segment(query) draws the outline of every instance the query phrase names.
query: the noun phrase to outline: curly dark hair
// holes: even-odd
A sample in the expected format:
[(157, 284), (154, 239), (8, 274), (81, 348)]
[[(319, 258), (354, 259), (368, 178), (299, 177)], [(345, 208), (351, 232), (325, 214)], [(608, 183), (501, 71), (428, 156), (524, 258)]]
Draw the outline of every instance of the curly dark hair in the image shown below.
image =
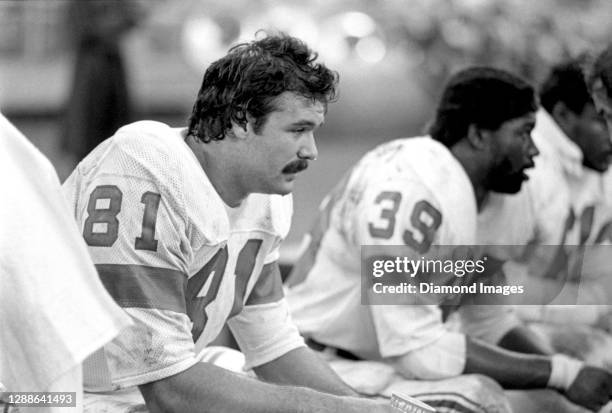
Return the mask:
[(233, 122), (245, 127), (248, 115), (254, 119), (254, 130), (257, 134), (265, 122), (269, 113), (275, 110), (274, 99), (283, 92), (292, 92), (309, 99), (322, 102), (324, 105), (336, 99), (336, 89), (338, 81), (338, 74), (320, 63), (315, 63), (318, 55), (310, 50), (303, 41), (280, 32), (279, 34), (267, 34), (261, 39), (237, 45), (231, 48), (226, 56), (212, 63), (206, 71), (189, 120), (188, 134), (204, 142), (215, 140), (222, 140)]
[(435, 120), (430, 128), (430, 135), (449, 148), (466, 136), (470, 125), (474, 124), (480, 128), (488, 130), (496, 130), (505, 122), (537, 110), (538, 103), (534, 88), (523, 79), (504, 70), (488, 67), (470, 67), (459, 72), (452, 76), (445, 88), (437, 109)]
[(587, 104), (593, 104), (584, 76), (583, 70), (586, 60), (586, 56), (582, 55), (577, 58), (566, 61), (555, 66), (551, 69), (550, 73), (540, 88), (540, 100), (543, 107), (551, 114), (557, 102), (562, 102), (574, 113), (580, 115)]

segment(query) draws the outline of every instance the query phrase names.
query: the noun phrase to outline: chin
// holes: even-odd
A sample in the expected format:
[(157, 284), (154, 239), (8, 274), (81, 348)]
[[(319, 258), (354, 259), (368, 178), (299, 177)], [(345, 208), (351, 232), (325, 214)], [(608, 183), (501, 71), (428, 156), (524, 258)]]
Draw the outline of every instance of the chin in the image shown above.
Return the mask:
[(289, 188), (283, 188), (278, 190), (274, 192), (274, 194), (283, 195), (287, 195), (293, 192), (293, 188), (292, 186)]
[(520, 186), (507, 187), (495, 192), (498, 192), (506, 194), (515, 194), (519, 192), (520, 192), (522, 185), (518, 185)]
[(291, 181), (284, 181), (280, 183), (269, 187), (268, 187), (265, 193), (271, 194), (286, 195), (290, 193), (294, 190), (294, 183)]
[(605, 173), (609, 168), (609, 164), (602, 164), (604, 163), (597, 165), (588, 165), (589, 168), (599, 173)]
[(499, 193), (508, 194), (514, 194), (518, 193), (521, 189), (524, 182), (522, 178), (520, 179), (507, 179), (491, 187), (491, 191)]

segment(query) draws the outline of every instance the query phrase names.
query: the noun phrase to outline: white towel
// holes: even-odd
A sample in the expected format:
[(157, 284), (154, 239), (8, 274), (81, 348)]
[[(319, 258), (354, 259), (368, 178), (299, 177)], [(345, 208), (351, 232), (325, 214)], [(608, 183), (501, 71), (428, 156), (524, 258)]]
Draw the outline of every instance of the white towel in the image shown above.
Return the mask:
[[(83, 240), (63, 196), (58, 178), (51, 163), (0, 113), (0, 381), (8, 391), (42, 391), (54, 388), (53, 384), (78, 368), (85, 357), (110, 340), (129, 323), (129, 319), (106, 292), (98, 277)], [(83, 388), (80, 382), (63, 391), (77, 391)]]

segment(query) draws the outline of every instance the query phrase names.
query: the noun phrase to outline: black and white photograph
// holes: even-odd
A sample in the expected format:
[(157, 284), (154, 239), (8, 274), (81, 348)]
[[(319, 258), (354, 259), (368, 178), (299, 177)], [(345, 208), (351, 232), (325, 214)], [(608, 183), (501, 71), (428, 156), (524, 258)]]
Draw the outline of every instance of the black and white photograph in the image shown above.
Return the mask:
[(612, 413), (612, 24), (612, 2), (603, 0), (0, 0), (0, 413), (588, 413)]

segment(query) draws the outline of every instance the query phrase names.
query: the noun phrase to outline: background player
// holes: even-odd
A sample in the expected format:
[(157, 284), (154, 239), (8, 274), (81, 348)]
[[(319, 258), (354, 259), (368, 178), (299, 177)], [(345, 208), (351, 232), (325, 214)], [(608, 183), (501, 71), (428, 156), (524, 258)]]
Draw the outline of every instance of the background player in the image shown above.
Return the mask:
[[(125, 126), (89, 154), (65, 183), (65, 191), (103, 282), (115, 299), (134, 320), (134, 325), (88, 361), (84, 375), (89, 389), (108, 390), (138, 386), (150, 411), (271, 412), (314, 411), (379, 412), (392, 410), (381, 403), (358, 398), (304, 343), (291, 321), (283, 295), (277, 261), (279, 244), (288, 231), (292, 210), (290, 194), (297, 174), (317, 157), (313, 132), (323, 123), (327, 104), (335, 95), (337, 75), (315, 60), (316, 56), (298, 39), (278, 34), (237, 46), (207, 69), (187, 129), (173, 129), (159, 122), (144, 121)], [(227, 320), (246, 358), (247, 364), (265, 383), (198, 361), (207, 344), (215, 338)], [(134, 391), (94, 397), (90, 410), (124, 408), (123, 401), (135, 402)]]
[[(436, 305), (361, 305), (361, 246), (366, 245), (391, 246), (385, 255), (393, 255), (393, 245), (408, 245), (417, 260), (435, 245), (471, 245), (475, 243), (477, 210), (490, 192), (517, 193), (526, 177), (524, 170), (531, 167), (538, 152), (530, 136), (535, 123), (536, 99), (533, 88), (522, 80), (504, 71), (488, 68), (470, 68), (456, 74), (444, 90), (429, 137), (401, 139), (380, 146), (363, 157), (323, 203), (319, 220), (311, 237), (309, 246), (296, 265), (289, 281), (293, 286), (288, 296), (294, 318), (302, 333), (321, 347), (333, 349), (336, 354), (355, 359), (384, 361), (405, 379), (417, 379), (422, 381), (382, 381), (379, 392), (385, 393), (405, 384), (410, 394), (419, 396), (435, 407), (449, 407), (458, 411), (508, 411), (509, 406), (498, 385), (483, 375), (494, 379), (506, 388), (556, 388), (575, 403), (594, 409), (607, 402), (612, 388), (612, 376), (603, 370), (585, 366), (564, 356), (547, 356), (549, 349), (540, 342), (503, 306), (462, 306), (461, 311), (466, 330), (474, 333), (477, 338), (451, 331), (443, 324), (442, 310)], [(552, 408), (571, 410), (577, 408), (551, 391), (541, 393), (542, 403), (535, 409)], [(349, 380), (359, 366), (355, 362), (356, 369), (346, 369), (344, 377)], [(505, 347), (523, 352), (508, 351)]]
[[(482, 244), (527, 245), (526, 249), (512, 262), (506, 263), (506, 272), (513, 282), (524, 284), (532, 296), (531, 303), (547, 303), (551, 299), (560, 304), (599, 304), (586, 306), (560, 305), (518, 306), (517, 311), (527, 320), (547, 323), (536, 327), (551, 338), (556, 348), (602, 366), (610, 365), (609, 355), (610, 337), (585, 325), (608, 325), (610, 316), (605, 293), (610, 262), (604, 247), (593, 248), (595, 244), (609, 243), (610, 209), (605, 181), (612, 151), (612, 146), (604, 120), (597, 112), (586, 85), (583, 74), (584, 58), (578, 58), (554, 66), (542, 85), (540, 95), (543, 108), (538, 111), (536, 127), (532, 136), (541, 153), (523, 192), (512, 196), (497, 194), (490, 197), (479, 215), (479, 239)], [(563, 324), (563, 328), (556, 328), (549, 323)]]

